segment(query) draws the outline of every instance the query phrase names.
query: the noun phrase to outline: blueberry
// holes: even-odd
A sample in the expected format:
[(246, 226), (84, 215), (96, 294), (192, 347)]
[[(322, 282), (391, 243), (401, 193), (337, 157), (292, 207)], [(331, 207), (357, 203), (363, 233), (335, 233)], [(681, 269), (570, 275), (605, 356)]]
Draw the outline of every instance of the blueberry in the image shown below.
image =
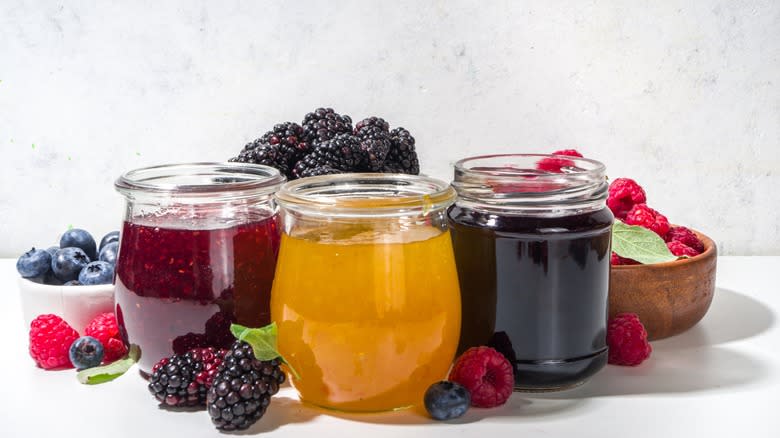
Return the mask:
[(440, 381), (430, 386), (427, 390), (424, 396), (424, 403), (426, 409), (433, 419), (440, 420), (445, 420), (457, 418), (463, 415), (469, 408), (471, 401), (470, 394), (466, 388), (457, 383), (448, 381)]
[(56, 252), (54, 257), (51, 262), (51, 267), (54, 273), (61, 281), (65, 282), (77, 279), (82, 269), (90, 263), (90, 259), (82, 249), (74, 247), (68, 247), (60, 249)]
[(69, 350), (69, 358), (74, 367), (81, 370), (98, 366), (102, 362), (104, 355), (104, 349), (100, 341), (93, 337), (89, 336), (82, 336), (72, 343)]
[(51, 256), (47, 251), (33, 248), (31, 250), (25, 253), (17, 259), (16, 267), (21, 276), (26, 278), (42, 276), (46, 274), (50, 270), (51, 262)]
[(100, 250), (99, 256), (99, 260), (107, 262), (113, 265), (117, 262), (116, 261), (119, 244), (118, 242), (110, 242)]
[(40, 277), (31, 278), (31, 280), (36, 282), (48, 285), (61, 285), (64, 283), (59, 279), (58, 279), (51, 269), (47, 273)]
[(46, 250), (50, 255), (53, 259), (58, 250), (61, 248), (57, 246), (52, 246), (46, 249)]
[(112, 284), (114, 273), (114, 266), (104, 261), (95, 261), (86, 265), (81, 271), (78, 276), (78, 281), (83, 285)]
[(91, 234), (82, 229), (74, 229), (67, 230), (62, 236), (59, 243), (61, 248), (72, 247), (76, 247), (82, 249), (87, 256), (92, 260), (96, 260), (98, 255), (97, 253), (95, 241)]
[(82, 284), (77, 280), (71, 280), (63, 284), (65, 286), (78, 286)]
[(99, 247), (99, 251), (102, 251), (105, 246), (110, 243), (119, 241), (119, 231), (112, 231), (107, 234), (101, 239)]

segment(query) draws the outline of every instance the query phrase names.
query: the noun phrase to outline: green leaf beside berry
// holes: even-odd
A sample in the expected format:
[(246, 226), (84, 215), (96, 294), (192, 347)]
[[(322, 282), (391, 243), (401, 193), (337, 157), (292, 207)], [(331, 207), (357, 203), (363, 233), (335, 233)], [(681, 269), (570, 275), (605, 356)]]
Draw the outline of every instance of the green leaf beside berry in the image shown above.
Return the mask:
[(107, 382), (115, 379), (123, 374), (131, 368), (138, 360), (140, 356), (140, 351), (137, 345), (131, 345), (130, 349), (126, 357), (107, 365), (85, 369), (77, 373), (77, 378), (80, 383), (93, 385)]
[(654, 232), (646, 228), (640, 226), (628, 225), (619, 220), (615, 220), (612, 230), (612, 250), (621, 257), (634, 260), (643, 264), (652, 264), (673, 261), (679, 258), (671, 252), (662, 238)]
[(234, 337), (240, 341), (247, 342), (252, 348), (256, 359), (263, 361), (269, 361), (278, 358), (288, 367), (296, 379), (300, 380), (300, 377), (296, 371), (282, 356), (278, 351), (277, 344), (278, 329), (276, 323), (272, 323), (262, 328), (251, 328), (236, 324), (231, 324), (230, 330)]

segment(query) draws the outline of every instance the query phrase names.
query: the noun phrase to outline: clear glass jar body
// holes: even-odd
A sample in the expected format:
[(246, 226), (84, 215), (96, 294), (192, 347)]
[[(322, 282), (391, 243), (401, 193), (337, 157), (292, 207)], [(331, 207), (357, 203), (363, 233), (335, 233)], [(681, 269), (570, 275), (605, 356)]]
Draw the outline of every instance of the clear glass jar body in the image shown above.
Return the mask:
[(159, 359), (197, 347), (228, 347), (233, 339), (228, 326), (233, 322), (255, 327), (270, 323), (269, 300), (280, 236), (277, 207), (272, 196), (284, 180), (278, 171), (269, 167), (236, 163), (196, 163), (159, 166), (129, 171), (117, 180), (115, 188), (127, 198), (116, 270), (116, 312), (120, 329), (128, 342), (139, 346), (141, 351), (140, 370), (147, 375)]
[(607, 359), (606, 335), (612, 214), (605, 205), (607, 186), (603, 164), (590, 160), (566, 157), (566, 166), (559, 172), (539, 171), (537, 163), (552, 156), (518, 154), (466, 158), (456, 163), (454, 185), (458, 192), (458, 201), (448, 212), (459, 274), (464, 308), (460, 350), (476, 345), (491, 345), (503, 353), (513, 364), (517, 390), (556, 390), (580, 384), (604, 366)]
[(455, 191), (443, 182), (418, 176), (379, 174), (344, 174), (301, 179), (285, 184), (277, 195), (282, 210), (283, 234), (271, 301), (272, 318), (278, 325), (280, 351), (302, 378), (291, 380), (304, 401), (335, 410), (373, 412), (403, 408), (420, 403), (427, 386), (446, 377), (457, 347), (461, 316), (460, 294), (445, 209), (454, 201)]

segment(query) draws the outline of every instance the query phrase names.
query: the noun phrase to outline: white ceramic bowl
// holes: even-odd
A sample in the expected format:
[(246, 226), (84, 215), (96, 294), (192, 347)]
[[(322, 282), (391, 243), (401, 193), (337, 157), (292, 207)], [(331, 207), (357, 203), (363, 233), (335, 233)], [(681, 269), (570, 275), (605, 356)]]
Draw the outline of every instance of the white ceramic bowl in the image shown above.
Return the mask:
[(114, 284), (84, 286), (62, 286), (41, 284), (19, 277), (19, 288), (25, 326), (29, 331), (29, 325), (38, 315), (51, 313), (61, 317), (82, 336), (86, 326), (99, 314), (114, 311)]

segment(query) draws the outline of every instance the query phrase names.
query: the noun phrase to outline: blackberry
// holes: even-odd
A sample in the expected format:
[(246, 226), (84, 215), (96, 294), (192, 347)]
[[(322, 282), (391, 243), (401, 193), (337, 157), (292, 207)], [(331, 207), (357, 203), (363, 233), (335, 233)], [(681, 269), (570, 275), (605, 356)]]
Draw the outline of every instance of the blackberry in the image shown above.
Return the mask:
[(514, 367), (517, 362), (517, 357), (510, 339), (509, 338), (505, 331), (498, 331), (493, 334), (487, 344), (490, 347), (502, 354), (510, 363)]
[(393, 129), (390, 133), (391, 143), (391, 147), (383, 166), (383, 172), (388, 173), (404, 173), (414, 175), (419, 174), (419, 163), (417, 154), (415, 148), (415, 140), (407, 130), (401, 127)]
[(260, 164), (267, 165), (276, 168), (284, 175), (288, 175), (290, 170), (287, 160), (280, 148), (279, 144), (270, 144), (265, 142), (261, 139), (256, 140), (247, 144), (237, 157), (232, 158), (228, 161), (236, 162)]
[(389, 125), (384, 119), (376, 117), (369, 117), (357, 123), (354, 133), (360, 140), (359, 155), (361, 160), (357, 170), (373, 172), (378, 172), (382, 170), (384, 162), (391, 148), (391, 139), (389, 129)]
[(389, 123), (383, 119), (375, 116), (373, 116), (362, 120), (355, 125), (354, 134), (359, 135), (363, 132), (377, 130), (382, 132), (389, 133)]
[(339, 134), (352, 132), (352, 119), (347, 115), (341, 115), (337, 113), (331, 108), (319, 108), (305, 115), (302, 125), (304, 134), (303, 137), (304, 141), (314, 146), (321, 142), (332, 139)]
[(279, 151), (289, 168), (291, 167), (305, 155), (310, 152), (310, 144), (304, 141), (304, 132), (302, 127), (296, 123), (292, 122), (285, 122), (274, 126), (272, 130), (265, 133), (259, 140), (263, 143), (279, 146)]
[(223, 363), (219, 367), (211, 387), (207, 392), (207, 410), (215, 426), (221, 430), (238, 430), (247, 428), (264, 415), (272, 396), (278, 392), (279, 386), (285, 381), (285, 376), (280, 367), (279, 358), (268, 361), (261, 361), (256, 358), (252, 348), (248, 343), (241, 341), (236, 341), (225, 355)]
[(292, 174), (296, 177), (302, 177), (306, 173), (313, 172), (313, 169), (327, 167), (337, 171), (348, 172), (356, 170), (360, 162), (359, 150), (361, 146), (359, 138), (351, 134), (338, 134), (333, 138), (323, 142), (316, 146), (312, 153), (306, 156), (296, 164)]
[(315, 176), (344, 173), (342, 171), (332, 168), (328, 166), (324, 166), (322, 167), (308, 168), (301, 173), (301, 178)]
[(182, 355), (176, 355), (160, 360), (153, 368), (149, 381), (148, 388), (151, 394), (161, 403), (170, 407), (183, 407), (204, 406), (206, 401), (206, 392), (210, 387), (218, 366), (222, 364), (226, 350), (216, 350), (212, 348), (203, 348), (201, 349), (193, 349)]
[(189, 332), (187, 334), (178, 336), (172, 340), (172, 349), (175, 355), (181, 355), (186, 354), (187, 351), (197, 348), (202, 348), (208, 346), (208, 340), (205, 334)]
[(205, 324), (205, 335), (208, 345), (218, 348), (229, 348), (232, 343), (235, 339), (230, 330), (230, 325), (236, 321), (232, 313), (220, 311), (210, 317)]

